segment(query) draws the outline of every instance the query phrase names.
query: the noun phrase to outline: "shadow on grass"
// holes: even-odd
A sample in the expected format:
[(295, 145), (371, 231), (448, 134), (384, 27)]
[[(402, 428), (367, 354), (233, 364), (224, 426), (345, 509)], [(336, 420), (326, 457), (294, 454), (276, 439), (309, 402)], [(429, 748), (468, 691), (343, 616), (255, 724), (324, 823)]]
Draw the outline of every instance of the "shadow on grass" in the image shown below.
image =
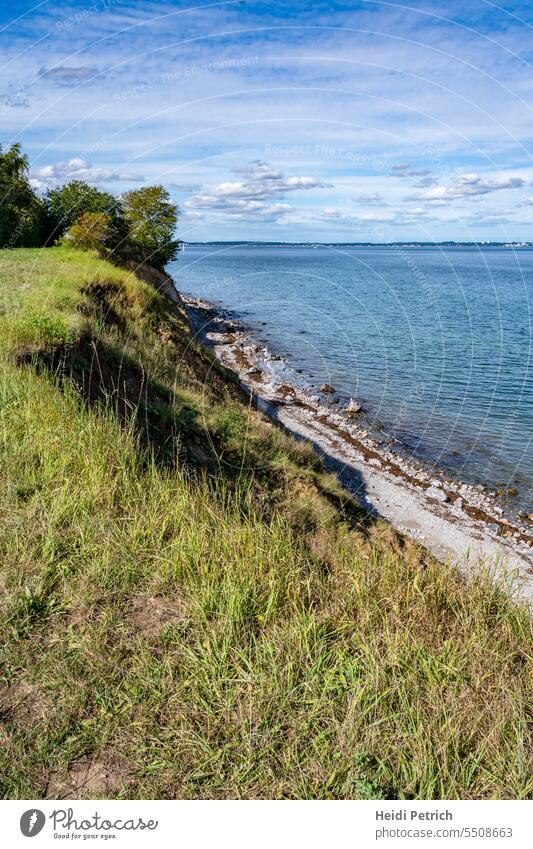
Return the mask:
[[(255, 458), (257, 462), (245, 469), (239, 457), (231, 457), (225, 448), (224, 434), (208, 430), (201, 421), (201, 412), (165, 385), (150, 378), (142, 364), (127, 354), (120, 344), (110, 344), (87, 328), (74, 343), (20, 354), (17, 363), (53, 379), (61, 389), (72, 385), (84, 403), (90, 408), (112, 413), (123, 426), (133, 430), (144, 458), (152, 458), (159, 467), (170, 470), (180, 467), (196, 478), (204, 471), (216, 492), (219, 482), (247, 491), (266, 518), (275, 502), (274, 493), (281, 484), (281, 479), (271, 464), (267, 445), (263, 455)], [(332, 471), (352, 496), (339, 494), (328, 486), (322, 486), (318, 476), (315, 482), (316, 491), (336, 509), (343, 521), (353, 529), (364, 533), (379, 516), (368, 507), (364, 480), (357, 470), (343, 465), (317, 445), (313, 445), (326, 470)], [(214, 398), (228, 392), (232, 398), (248, 406), (251, 400), (241, 389), (233, 372), (219, 374), (210, 356), (197, 354), (184, 346), (181, 338), (176, 340), (178, 361), (204, 385), (208, 381)], [(78, 309), (90, 320), (118, 330), (118, 340), (128, 330), (127, 321), (113, 302), (116, 290), (104, 284), (93, 284), (83, 291), (87, 299)], [(311, 466), (303, 463), (302, 474), (308, 473)], [(275, 422), (278, 416), (271, 412), (271, 417)], [(280, 428), (290, 434), (278, 420)]]
[[(23, 353), (18, 359), (18, 365), (31, 367), (34, 371), (52, 378), (63, 388), (66, 381), (73, 385), (88, 407), (113, 413), (124, 426), (133, 427), (141, 448), (149, 450), (158, 465), (169, 469), (190, 459), (194, 466), (194, 450), (189, 458), (187, 445), (200, 437), (201, 429), (198, 423), (198, 411), (181, 401), (166, 387), (150, 379), (141, 365), (120, 351), (88, 333), (82, 334), (74, 345), (61, 346), (52, 351), (45, 350)], [(206, 456), (204, 461), (207, 466), (210, 458)]]

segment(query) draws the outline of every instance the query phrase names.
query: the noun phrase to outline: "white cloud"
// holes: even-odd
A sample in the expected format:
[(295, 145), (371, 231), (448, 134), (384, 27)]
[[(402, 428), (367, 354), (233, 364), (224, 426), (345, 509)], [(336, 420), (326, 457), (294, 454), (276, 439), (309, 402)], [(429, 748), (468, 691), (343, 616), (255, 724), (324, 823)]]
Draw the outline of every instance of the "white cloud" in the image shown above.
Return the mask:
[(388, 205), (384, 198), (381, 194), (377, 193), (371, 194), (361, 194), (353, 198), (353, 200), (356, 204), (366, 206), (386, 206)]
[(392, 175), (404, 179), (415, 179), (416, 181), (413, 185), (418, 188), (423, 188), (435, 185), (438, 181), (436, 176), (428, 169), (418, 169), (414, 168), (408, 163), (404, 163), (402, 164), (397, 164), (392, 166)]
[(423, 192), (413, 195), (408, 198), (441, 204), (446, 201), (483, 195), (502, 190), (519, 188), (525, 186), (525, 181), (522, 177), (486, 178), (477, 173), (466, 173), (455, 178), (450, 186), (444, 186), (440, 185)]
[(305, 190), (326, 188), (332, 186), (320, 179), (307, 176), (286, 176), (283, 172), (260, 160), (255, 160), (247, 165), (234, 167), (233, 173), (243, 175), (246, 179), (239, 181), (227, 181), (220, 183), (211, 189), (207, 189), (199, 192), (185, 202), (186, 210), (195, 210), (216, 211), (239, 216), (247, 215), (267, 217), (273, 221), (281, 218), (292, 209), (289, 205), (273, 201), (283, 200), (288, 193)]
[(421, 207), (405, 208), (387, 211), (375, 211), (356, 214), (332, 207), (325, 207), (322, 212), (321, 219), (338, 224), (345, 227), (367, 228), (372, 236), (374, 228), (391, 226), (398, 227), (422, 224), (437, 221), (435, 217), (429, 214), (427, 210)]
[(187, 193), (198, 192), (201, 187), (199, 184), (187, 183), (178, 183), (172, 182), (167, 184), (167, 188), (178, 192)]
[(35, 189), (42, 190), (55, 185), (73, 180), (80, 180), (90, 183), (113, 182), (144, 182), (144, 177), (132, 174), (115, 172), (107, 169), (99, 168), (93, 168), (87, 160), (77, 157), (73, 157), (67, 161), (41, 167), (32, 172), (31, 183)]

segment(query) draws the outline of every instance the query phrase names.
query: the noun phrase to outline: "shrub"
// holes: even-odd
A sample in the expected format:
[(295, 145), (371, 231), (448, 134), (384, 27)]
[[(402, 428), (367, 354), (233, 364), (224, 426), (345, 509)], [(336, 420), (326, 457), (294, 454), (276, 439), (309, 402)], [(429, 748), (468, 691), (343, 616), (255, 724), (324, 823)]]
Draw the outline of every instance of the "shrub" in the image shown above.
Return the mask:
[(111, 220), (108, 216), (100, 212), (85, 212), (78, 217), (66, 235), (65, 238), (71, 246), (87, 250), (95, 250), (100, 253), (104, 253), (113, 247), (113, 228)]
[(20, 339), (26, 345), (55, 349), (62, 345), (73, 343), (75, 336), (74, 331), (60, 315), (41, 312), (30, 312), (19, 322)]

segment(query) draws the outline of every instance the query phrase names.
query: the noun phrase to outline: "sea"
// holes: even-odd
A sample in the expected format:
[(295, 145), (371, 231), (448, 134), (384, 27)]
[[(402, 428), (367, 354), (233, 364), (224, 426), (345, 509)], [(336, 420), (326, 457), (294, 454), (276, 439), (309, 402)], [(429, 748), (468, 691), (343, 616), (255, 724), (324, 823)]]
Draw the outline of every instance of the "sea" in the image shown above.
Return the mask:
[(352, 398), (364, 406), (365, 426), (388, 441), (404, 456), (420, 461), (450, 478), (485, 486), (501, 494), (507, 512), (533, 511), (533, 248), (470, 246), (410, 246), (304, 245), (222, 243), (189, 245), (168, 268), (179, 290), (211, 302), (242, 322), (269, 351), (280, 356), (279, 379), (318, 391), (325, 382), (333, 387), (342, 403)]

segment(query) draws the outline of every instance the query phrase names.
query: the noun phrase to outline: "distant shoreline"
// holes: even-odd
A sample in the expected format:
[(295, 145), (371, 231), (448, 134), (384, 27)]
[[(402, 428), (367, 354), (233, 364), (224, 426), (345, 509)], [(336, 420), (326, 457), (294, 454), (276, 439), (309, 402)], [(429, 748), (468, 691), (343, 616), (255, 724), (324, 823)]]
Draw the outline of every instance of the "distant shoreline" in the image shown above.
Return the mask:
[(347, 247), (366, 248), (370, 247), (383, 248), (395, 248), (399, 247), (410, 248), (464, 248), (487, 249), (493, 248), (524, 249), (533, 248), (533, 242), (516, 241), (498, 242), (470, 242), (452, 241), (432, 242), (410, 241), (384, 242), (331, 242), (309, 241), (298, 242), (284, 241), (240, 240), (215, 240), (211, 241), (197, 241), (191, 242), (183, 241), (184, 247), (237, 246), (286, 247)]

